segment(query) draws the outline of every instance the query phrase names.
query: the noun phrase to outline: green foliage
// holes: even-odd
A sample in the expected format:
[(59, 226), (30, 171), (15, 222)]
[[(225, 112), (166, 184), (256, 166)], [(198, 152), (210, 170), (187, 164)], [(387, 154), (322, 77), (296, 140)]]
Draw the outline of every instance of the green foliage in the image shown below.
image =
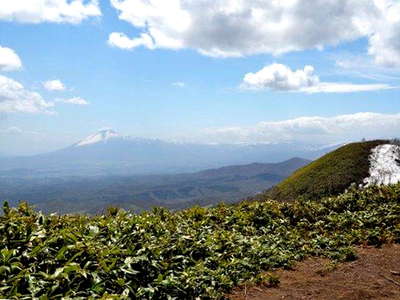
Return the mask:
[(120, 208), (113, 206), (108, 206), (105, 213), (106, 213), (106, 216), (110, 216), (113, 217), (117, 216), (117, 215), (120, 210)]
[(302, 197), (313, 199), (318, 199), (329, 196), (337, 195), (344, 192), (352, 183), (359, 184), (369, 175), (369, 156), (373, 148), (389, 141), (377, 140), (372, 141), (348, 144), (328, 154), (300, 169), (296, 171), (289, 177), (276, 186), (257, 198), (262, 199), (267, 197), (282, 201), (291, 201), (301, 196)]
[(361, 243), (379, 245), (385, 242), (400, 242), (400, 185), (386, 187), (373, 187), (363, 190), (354, 189), (345, 194), (331, 198), (324, 198), (317, 202), (303, 199), (289, 203), (272, 201), (258, 202), (245, 202), (235, 206), (220, 205), (213, 208), (196, 207), (175, 213), (159, 208), (138, 215), (112, 210), (108, 214), (93, 217), (78, 215), (44, 215), (34, 211), (24, 203), (15, 209), (4, 205), (4, 213), (0, 218), (0, 298), (15, 299), (47, 299), (70, 298), (93, 299), (221, 299), (232, 287), (251, 281), (256, 282), (263, 278), (266, 286), (276, 286), (280, 279), (271, 275), (259, 276), (264, 272), (279, 267), (289, 268), (297, 261), (307, 256), (322, 256), (337, 260), (350, 260), (356, 258), (352, 246)]

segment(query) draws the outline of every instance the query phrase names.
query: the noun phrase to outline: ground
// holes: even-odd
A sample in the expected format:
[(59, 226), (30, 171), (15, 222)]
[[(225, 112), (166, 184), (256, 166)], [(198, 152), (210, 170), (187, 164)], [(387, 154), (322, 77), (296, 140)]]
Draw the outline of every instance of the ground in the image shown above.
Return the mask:
[(273, 300), (277, 299), (294, 300), (361, 300), (372, 299), (377, 300), (400, 299), (400, 245), (385, 245), (380, 248), (368, 247), (357, 247), (358, 259), (352, 262), (336, 264), (326, 259), (318, 258), (314, 258), (308, 259), (295, 265), (294, 270), (278, 270), (274, 272), (280, 277), (280, 285), (276, 288), (270, 288), (263, 286), (243, 286), (235, 290), (232, 294), (227, 296), (232, 300), (259, 300), (264, 299)]

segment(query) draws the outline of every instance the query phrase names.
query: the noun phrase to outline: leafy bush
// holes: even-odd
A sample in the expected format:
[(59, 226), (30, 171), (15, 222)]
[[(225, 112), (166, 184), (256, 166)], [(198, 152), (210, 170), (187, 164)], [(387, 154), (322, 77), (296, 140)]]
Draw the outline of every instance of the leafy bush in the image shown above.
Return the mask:
[[(213, 208), (196, 207), (175, 213), (159, 208), (137, 215), (112, 209), (108, 214), (92, 217), (77, 215), (45, 215), (34, 211), (25, 203), (14, 209), (4, 205), (4, 213), (0, 218), (0, 295), (6, 299), (58, 298), (149, 299), (221, 299), (232, 287), (262, 278), (261, 273), (279, 267), (290, 268), (294, 262), (309, 256), (323, 256), (339, 260), (356, 259), (352, 246), (361, 243), (380, 244), (386, 242), (400, 242), (400, 185), (386, 187), (373, 187), (363, 190), (352, 189), (348, 193), (316, 202), (302, 199), (287, 204), (270, 200), (263, 202), (245, 202), (235, 206), (220, 205)], [(279, 278), (264, 276), (266, 287), (279, 284)]]

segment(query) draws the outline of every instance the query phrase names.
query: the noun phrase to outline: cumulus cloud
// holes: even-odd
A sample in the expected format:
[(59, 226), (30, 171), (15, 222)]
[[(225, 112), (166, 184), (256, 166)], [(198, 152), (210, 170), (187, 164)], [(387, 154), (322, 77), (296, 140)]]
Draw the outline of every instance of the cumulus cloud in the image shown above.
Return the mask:
[(24, 88), (22, 84), (10, 78), (0, 75), (0, 113), (44, 113), (49, 114), (54, 113), (51, 109), (54, 105), (53, 103), (45, 101), (40, 94), (28, 90)]
[(57, 99), (56, 102), (60, 102), (68, 104), (81, 105), (89, 105), (89, 102), (84, 99), (80, 97), (72, 97), (74, 98), (62, 99)]
[[(346, 1), (315, 1), (311, 4), (307, 1), (273, 1), (261, 0), (255, 1), (231, 0), (211, 1), (213, 0), (193, 1), (173, 0), (169, 1), (145, 0), (111, 0), (112, 5), (120, 12), (119, 18), (126, 21), (139, 28), (143, 28), (145, 33), (152, 37), (157, 48), (193, 48), (207, 55), (214, 56), (239, 56), (260, 53), (273, 53), (277, 54), (297, 50), (318, 47), (328, 44), (336, 44), (343, 40), (355, 39), (361, 35), (354, 26), (349, 26), (349, 21), (355, 13), (355, 7), (362, 7), (352, 0), (352, 5), (348, 5)], [(332, 11), (337, 13), (332, 19)], [(326, 22), (327, 18), (332, 22)]]
[(0, 46), (0, 71), (13, 71), (21, 69), (22, 65), (22, 63), (19, 57), (15, 52), (15, 51), (9, 48)]
[(254, 89), (258, 90), (263, 89), (269, 89), (277, 91), (294, 91), (310, 93), (343, 93), (380, 90), (392, 88), (391, 86), (384, 84), (357, 84), (347, 83), (321, 82), (318, 76), (314, 74), (314, 67), (308, 65), (301, 69), (293, 71), (288, 67), (284, 65), (275, 63), (265, 67), (258, 71), (259, 72), (245, 74), (241, 87), (245, 89)]
[(0, 0), (0, 20), (9, 21), (15, 21), (25, 23), (40, 23), (44, 22), (67, 23), (71, 23), (75, 24), (79, 23), (85, 19), (92, 17), (100, 16), (101, 14), (98, 0), (33, 0)]
[(43, 82), (43, 87), (48, 90), (51, 91), (62, 91), (66, 89), (64, 84), (59, 80), (51, 80)]
[(326, 46), (335, 45), (365, 37), (370, 40), (370, 54), (374, 56), (378, 63), (398, 64), (399, 51), (398, 40), (399, 28), (398, 13), (400, 2), (393, 0), (316, 0), (312, 1), (302, 0), (273, 1), (267, 0), (248, 1), (242, 0), (205, 0), (197, 1), (175, 0), (166, 1), (150, 0), (111, 0), (112, 5), (119, 13), (119, 18), (142, 30), (142, 36), (132, 39), (120, 33), (113, 33), (115, 40), (118, 36), (120, 43), (112, 43), (112, 45), (124, 49), (132, 49), (141, 45), (150, 49), (159, 48), (178, 49), (189, 48), (194, 49), (203, 54), (216, 57), (233, 57), (265, 53), (277, 54), (308, 49), (321, 49)]
[(373, 56), (377, 64), (389, 67), (395, 67), (400, 66), (400, 1), (395, 2), (387, 0), (375, 0), (376, 5), (379, 7), (381, 17), (375, 20), (371, 36), (369, 40), (369, 54)]
[(319, 80), (318, 76), (314, 75), (314, 68), (308, 65), (304, 67), (304, 69), (293, 71), (288, 67), (284, 65), (275, 63), (275, 64), (270, 65), (263, 68), (259, 71), (255, 73), (246, 73), (243, 80), (243, 88), (260, 89), (269, 88), (275, 90), (289, 91), (294, 90), (301, 90), (310, 87), (315, 86), (319, 84)]
[(369, 139), (384, 138), (392, 138), (398, 136), (400, 129), (400, 113), (396, 114), (384, 114), (367, 112), (342, 115), (331, 117), (323, 117), (317, 116), (303, 117), (287, 120), (273, 122), (269, 121), (262, 122), (250, 127), (233, 127), (206, 129), (203, 133), (203, 140), (216, 143), (270, 143), (293, 142), (302, 142), (312, 144), (324, 144), (358, 140), (365, 138)]
[(130, 50), (140, 46), (142, 46), (146, 47), (150, 49), (154, 49), (154, 46), (153, 41), (150, 35), (142, 33), (141, 36), (137, 38), (131, 39), (128, 37), (123, 33), (114, 32), (109, 35), (108, 44), (111, 46), (127, 50)]

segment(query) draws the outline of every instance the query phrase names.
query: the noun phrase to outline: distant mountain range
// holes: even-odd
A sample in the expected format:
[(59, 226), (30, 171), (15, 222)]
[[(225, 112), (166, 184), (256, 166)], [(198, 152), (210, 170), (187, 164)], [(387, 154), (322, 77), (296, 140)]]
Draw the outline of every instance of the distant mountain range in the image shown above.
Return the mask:
[(48, 212), (71, 213), (75, 212), (88, 213), (99, 213), (109, 206), (116, 206), (137, 211), (147, 210), (154, 206), (160, 206), (172, 209), (179, 209), (197, 205), (205, 206), (223, 202), (233, 203), (250, 196), (257, 194), (281, 181), (297, 169), (309, 163), (309, 161), (301, 158), (294, 158), (283, 162), (266, 164), (257, 163), (212, 169), (194, 173), (173, 175), (133, 176), (81, 177), (59, 178), (18, 178), (4, 177), (0, 182), (0, 201), (7, 200), (14, 204), (21, 200), (27, 201), (38, 209)]
[(112, 130), (102, 130), (70, 146), (60, 150), (48, 153), (26, 157), (0, 158), (0, 177), (52, 177), (75, 176), (139, 175), (150, 174), (174, 174), (186, 172), (192, 172), (212, 168), (216, 168), (228, 165), (247, 164), (255, 162), (265, 163), (282, 161), (295, 157), (302, 157), (308, 159), (314, 159), (334, 149), (338, 146), (321, 147), (321, 145), (307, 145), (295, 143), (267, 144), (219, 144), (215, 145), (187, 143), (176, 143), (153, 139), (136, 138), (123, 136)]

